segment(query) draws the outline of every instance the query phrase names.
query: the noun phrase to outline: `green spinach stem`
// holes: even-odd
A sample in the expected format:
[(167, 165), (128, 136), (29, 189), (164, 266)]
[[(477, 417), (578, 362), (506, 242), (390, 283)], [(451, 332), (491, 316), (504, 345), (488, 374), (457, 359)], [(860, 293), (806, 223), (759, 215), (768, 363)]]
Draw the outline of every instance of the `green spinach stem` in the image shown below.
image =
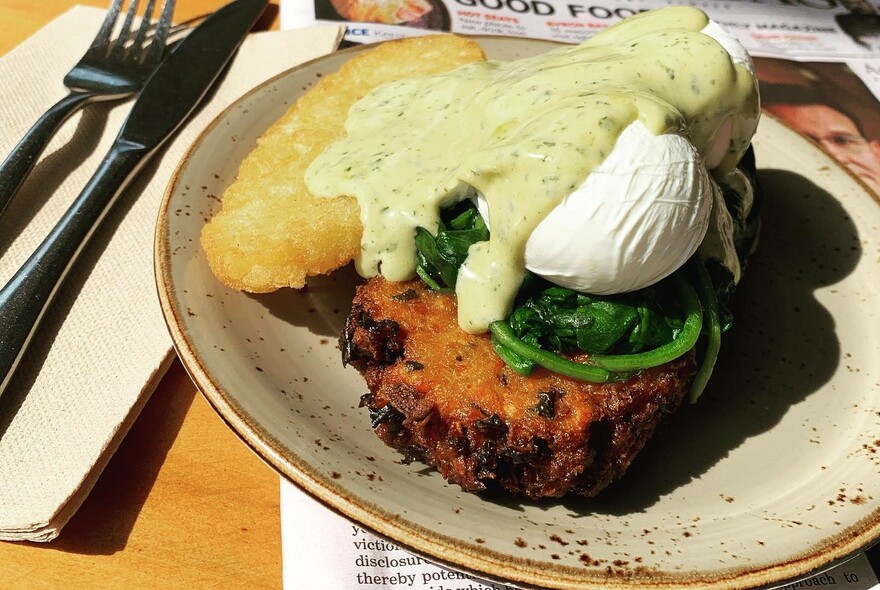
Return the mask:
[(685, 322), (677, 336), (670, 342), (649, 351), (633, 354), (607, 355), (592, 355), (589, 360), (595, 365), (614, 372), (631, 372), (660, 365), (680, 357), (687, 353), (696, 343), (701, 333), (703, 321), (703, 313), (699, 298), (688, 280), (678, 271), (672, 275), (672, 280), (680, 299), (680, 303), (685, 317)]
[[(489, 326), (496, 348), (502, 347), (553, 372), (583, 381), (601, 383), (629, 378), (631, 374), (640, 370), (660, 365), (680, 357), (687, 353), (696, 343), (701, 333), (703, 322), (703, 310), (699, 299), (693, 288), (680, 272), (676, 272), (672, 278), (680, 297), (685, 318), (683, 326), (676, 338), (667, 344), (643, 353), (619, 355), (592, 355), (587, 364), (571, 361), (559, 355), (526, 343), (517, 337), (507, 322), (502, 320), (494, 322)], [(520, 367), (513, 367), (523, 373), (524, 364), (520, 363)], [(507, 360), (506, 355), (501, 356)]]
[(575, 362), (569, 360), (556, 354), (525, 343), (517, 337), (506, 321), (500, 320), (492, 323), (489, 327), (493, 337), (498, 343), (520, 356), (530, 360), (536, 364), (554, 372), (583, 381), (602, 383), (615, 380), (615, 375), (609, 371), (599, 367)]
[(694, 260), (693, 266), (698, 279), (699, 296), (705, 308), (705, 315), (707, 340), (703, 361), (695, 376), (689, 395), (689, 401), (694, 404), (702, 393), (706, 386), (712, 373), (719, 354), (721, 341), (721, 323), (719, 307), (713, 284), (703, 263), (698, 260)]

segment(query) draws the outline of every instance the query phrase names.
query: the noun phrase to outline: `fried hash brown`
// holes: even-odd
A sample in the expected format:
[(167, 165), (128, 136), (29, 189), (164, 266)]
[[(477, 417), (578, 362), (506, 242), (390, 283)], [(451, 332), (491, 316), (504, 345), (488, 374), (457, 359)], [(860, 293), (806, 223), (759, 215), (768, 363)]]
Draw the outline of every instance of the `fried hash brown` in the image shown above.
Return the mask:
[(223, 194), (222, 209), (202, 230), (201, 243), (212, 271), (219, 280), (232, 288), (253, 292), (268, 292), (283, 287), (303, 287), (307, 276), (329, 273), (350, 261), (358, 251), (362, 232), (357, 201), (350, 197), (327, 199), (314, 197), (308, 192), (303, 179), (306, 168), (326, 146), (344, 134), (344, 122), (350, 106), (378, 85), (396, 79), (440, 73), (470, 62), (486, 59), (476, 42), (449, 35), (434, 35), (384, 43), (347, 61), (337, 72), (324, 77), (298, 100), (260, 139), (257, 146), (242, 164), (236, 180)]
[(592, 497), (623, 473), (653, 433), (662, 417), (678, 408), (697, 369), (693, 352), (670, 363), (644, 371), (625, 382), (598, 384), (580, 382), (539, 368), (526, 378), (511, 370), (494, 351), (489, 336), (468, 334), (457, 326), (455, 297), (430, 290), (419, 280), (395, 284), (376, 277), (359, 287), (340, 342), (344, 360), (365, 376), (370, 392), (362, 397), (362, 405), (368, 407), (375, 431), (382, 441), (403, 453), (407, 460), (420, 460), (437, 468), (445, 479), (473, 492), (500, 488), (529, 498), (558, 497), (570, 492)]

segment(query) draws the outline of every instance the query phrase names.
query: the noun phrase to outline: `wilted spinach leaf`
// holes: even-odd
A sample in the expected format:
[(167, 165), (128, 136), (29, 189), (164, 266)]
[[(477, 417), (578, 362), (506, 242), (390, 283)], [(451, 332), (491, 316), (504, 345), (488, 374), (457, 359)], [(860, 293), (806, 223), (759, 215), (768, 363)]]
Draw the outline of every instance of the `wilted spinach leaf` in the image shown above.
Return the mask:
[(475, 243), (488, 240), (489, 232), (482, 217), (472, 202), (467, 199), (444, 211), (435, 237), (425, 228), (418, 227), (415, 240), (418, 252), (417, 274), (435, 290), (452, 291), (456, 284), (458, 269), (466, 260), (470, 246)]
[(535, 277), (520, 295), (518, 305), (507, 320), (515, 334), (525, 342), (558, 352), (580, 350), (590, 354), (621, 353), (634, 353), (672, 341), (681, 326), (680, 312), (671, 303), (667, 286), (662, 284), (627, 294), (610, 296), (588, 295), (555, 285)]

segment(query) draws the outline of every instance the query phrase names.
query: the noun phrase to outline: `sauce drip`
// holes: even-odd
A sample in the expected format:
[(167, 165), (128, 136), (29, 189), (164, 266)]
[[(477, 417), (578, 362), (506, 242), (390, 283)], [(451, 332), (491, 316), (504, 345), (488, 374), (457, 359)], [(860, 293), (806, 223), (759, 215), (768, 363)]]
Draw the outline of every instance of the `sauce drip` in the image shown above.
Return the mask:
[(306, 181), (311, 193), (320, 196), (350, 195), (358, 199), (364, 231), (357, 268), (362, 277), (381, 275), (394, 282), (413, 278), (416, 266), (415, 227), (437, 230), (441, 208), (479, 191), (488, 201), (492, 229), (490, 240), (472, 246), (456, 282), (459, 325), (471, 333), (485, 332), (491, 322), (507, 317), (525, 274), (524, 246), (535, 227), (598, 166), (614, 147), (618, 135), (632, 122), (639, 119), (653, 134), (676, 133), (688, 138), (703, 158), (710, 152), (717, 129), (727, 119), (733, 124), (729, 149), (713, 172), (721, 177), (734, 169), (747, 147), (757, 124), (759, 109), (756, 81), (743, 65), (736, 64), (715, 40), (700, 32), (709, 21), (704, 13), (691, 7), (671, 7), (632, 16), (581, 44), (513, 62), (481, 61), (438, 76), (406, 79), (377, 88), (353, 106), (345, 123), (347, 136), (330, 146), (307, 168)]

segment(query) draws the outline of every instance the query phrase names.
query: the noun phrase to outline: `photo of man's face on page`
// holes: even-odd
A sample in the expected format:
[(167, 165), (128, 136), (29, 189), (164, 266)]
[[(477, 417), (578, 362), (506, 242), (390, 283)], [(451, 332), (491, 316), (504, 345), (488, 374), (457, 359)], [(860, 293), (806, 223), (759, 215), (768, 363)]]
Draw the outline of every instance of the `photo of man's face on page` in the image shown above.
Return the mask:
[(860, 179), (876, 194), (880, 195), (880, 119), (877, 101), (860, 80), (844, 64), (804, 64), (783, 60), (758, 58), (756, 62), (761, 90), (763, 108), (792, 128), (817, 144)]

